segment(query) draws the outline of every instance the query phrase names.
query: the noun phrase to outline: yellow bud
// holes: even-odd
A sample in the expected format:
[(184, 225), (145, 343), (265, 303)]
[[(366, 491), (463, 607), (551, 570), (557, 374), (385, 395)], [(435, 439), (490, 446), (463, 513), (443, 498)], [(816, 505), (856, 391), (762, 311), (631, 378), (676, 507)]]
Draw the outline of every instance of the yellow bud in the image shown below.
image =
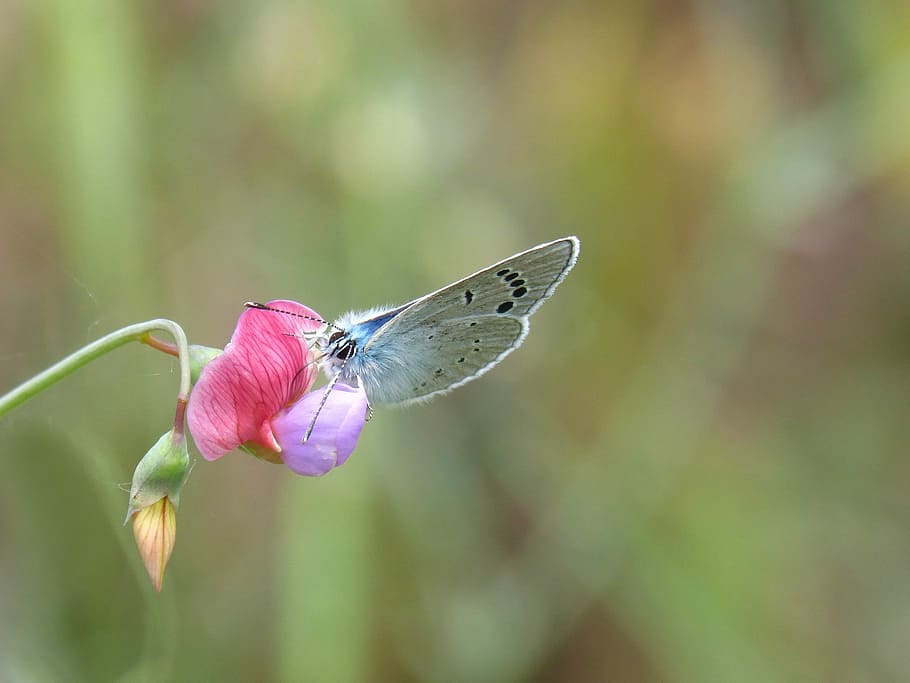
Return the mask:
[(135, 540), (150, 578), (156, 590), (161, 591), (165, 569), (174, 547), (176, 531), (176, 508), (166, 495), (152, 504), (136, 512), (133, 518), (133, 528)]

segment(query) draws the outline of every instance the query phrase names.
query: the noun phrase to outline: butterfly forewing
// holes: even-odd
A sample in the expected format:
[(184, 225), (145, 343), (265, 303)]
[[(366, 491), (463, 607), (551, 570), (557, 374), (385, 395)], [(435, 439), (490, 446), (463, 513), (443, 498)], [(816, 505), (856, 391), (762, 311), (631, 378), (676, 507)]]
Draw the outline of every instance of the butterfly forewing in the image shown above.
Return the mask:
[(448, 286), (414, 301), (373, 335), (365, 345), (366, 349), (375, 344), (384, 344), (384, 336), (401, 334), (402, 329), (434, 324), (441, 320), (488, 315), (518, 317), (527, 317), (550, 295), (574, 264), (578, 251), (578, 240), (570, 237), (535, 247), (515, 255)]
[[(420, 399), (454, 388), (482, 374), (522, 342), (527, 330), (527, 318), (550, 295), (574, 264), (578, 251), (578, 240), (571, 237), (544, 244), (515, 255), (413, 302), (372, 334), (362, 348), (360, 376), (372, 400), (382, 403), (397, 403)], [(402, 363), (387, 363), (388, 358), (402, 359)]]

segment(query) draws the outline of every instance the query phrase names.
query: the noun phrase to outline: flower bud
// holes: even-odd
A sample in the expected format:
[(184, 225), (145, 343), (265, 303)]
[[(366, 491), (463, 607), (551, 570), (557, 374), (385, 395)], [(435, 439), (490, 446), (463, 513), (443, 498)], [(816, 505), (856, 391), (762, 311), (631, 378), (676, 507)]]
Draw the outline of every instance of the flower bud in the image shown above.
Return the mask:
[(156, 590), (160, 591), (166, 566), (174, 547), (176, 528), (176, 506), (179, 501), (180, 492), (189, 470), (189, 458), (185, 436), (182, 432), (175, 429), (164, 434), (139, 462), (134, 473), (130, 494), (127, 522), (132, 516), (134, 536), (147, 571)]

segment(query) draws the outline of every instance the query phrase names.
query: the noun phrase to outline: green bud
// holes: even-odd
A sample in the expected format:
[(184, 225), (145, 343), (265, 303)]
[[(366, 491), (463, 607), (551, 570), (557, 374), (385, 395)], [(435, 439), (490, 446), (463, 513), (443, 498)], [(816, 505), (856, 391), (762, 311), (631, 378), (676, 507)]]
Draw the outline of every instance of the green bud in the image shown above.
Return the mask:
[(127, 520), (136, 512), (151, 505), (166, 496), (176, 506), (179, 502), (179, 495), (189, 470), (189, 457), (185, 435), (171, 430), (163, 435), (138, 463), (133, 476), (130, 494)]

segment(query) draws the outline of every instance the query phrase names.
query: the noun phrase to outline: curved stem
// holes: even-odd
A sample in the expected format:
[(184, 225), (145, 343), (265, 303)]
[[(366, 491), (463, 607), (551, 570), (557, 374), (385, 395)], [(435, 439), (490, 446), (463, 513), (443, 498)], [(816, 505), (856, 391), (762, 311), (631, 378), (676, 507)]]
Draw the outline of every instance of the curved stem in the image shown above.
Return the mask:
[(0, 417), (6, 413), (98, 357), (129, 342), (142, 340), (153, 330), (165, 331), (175, 338), (180, 365), (180, 383), (178, 397), (178, 411), (180, 405), (186, 403), (190, 389), (190, 372), (188, 346), (184, 330), (176, 323), (167, 319), (155, 319), (149, 321), (133, 324), (111, 333), (79, 349), (0, 397)]
[(179, 357), (179, 351), (176, 344), (166, 342), (155, 337), (148, 333), (144, 333), (140, 338), (139, 341), (155, 349), (173, 356)]

